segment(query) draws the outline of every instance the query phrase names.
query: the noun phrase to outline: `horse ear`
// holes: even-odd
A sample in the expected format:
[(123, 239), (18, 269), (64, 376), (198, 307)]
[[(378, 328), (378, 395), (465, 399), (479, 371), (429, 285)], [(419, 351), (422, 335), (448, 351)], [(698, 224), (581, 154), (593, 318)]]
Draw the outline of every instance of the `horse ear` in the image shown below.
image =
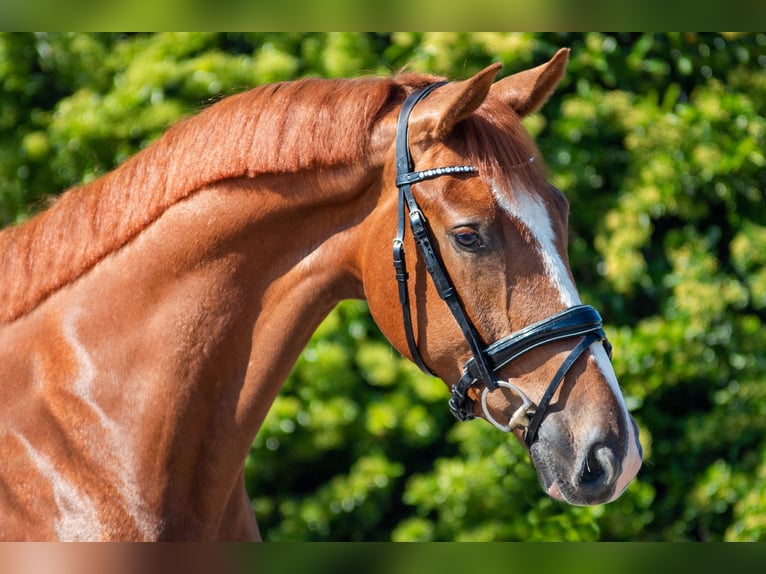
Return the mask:
[(496, 82), (491, 88), (492, 94), (497, 96), (513, 109), (521, 117), (534, 113), (545, 103), (556, 87), (564, 74), (569, 56), (569, 48), (562, 48), (546, 63), (531, 69), (514, 74)]
[(413, 112), (412, 125), (417, 127), (411, 136), (411, 140), (444, 140), (451, 132), (457, 123), (464, 119), (479, 107), (487, 96), (497, 73), (502, 66), (499, 62), (487, 67), (472, 77), (464, 81), (452, 82), (436, 90), (418, 105)]

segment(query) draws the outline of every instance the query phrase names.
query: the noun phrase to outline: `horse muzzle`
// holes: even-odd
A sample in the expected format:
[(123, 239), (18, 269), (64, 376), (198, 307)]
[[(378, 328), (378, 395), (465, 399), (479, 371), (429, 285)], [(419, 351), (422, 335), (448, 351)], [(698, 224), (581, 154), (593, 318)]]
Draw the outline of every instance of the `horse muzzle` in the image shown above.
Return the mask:
[(642, 452), (635, 423), (630, 417), (625, 439), (621, 440), (613, 434), (606, 435), (596, 432), (591, 433), (582, 445), (573, 447), (569, 432), (551, 421), (543, 430), (529, 451), (543, 490), (553, 498), (574, 505), (584, 506), (611, 502), (619, 497), (635, 477), (642, 463)]

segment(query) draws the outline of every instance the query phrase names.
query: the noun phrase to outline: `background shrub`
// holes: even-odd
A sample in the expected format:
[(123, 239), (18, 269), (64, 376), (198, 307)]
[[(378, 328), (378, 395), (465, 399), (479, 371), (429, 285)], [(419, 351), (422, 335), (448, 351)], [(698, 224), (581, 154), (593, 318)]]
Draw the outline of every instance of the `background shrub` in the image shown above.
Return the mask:
[(629, 405), (640, 424), (647, 459), (638, 479), (616, 503), (582, 509), (554, 502), (542, 493), (523, 447), (480, 421), (457, 424), (446, 409), (447, 392), (443, 383), (425, 376), (390, 348), (359, 301), (342, 302), (321, 325), (292, 372), (253, 445), (246, 467), (247, 483), (265, 538), (278, 540), (766, 540), (766, 331), (766, 209), (763, 202), (766, 125), (766, 34), (297, 33), (281, 34), (5, 34), (0, 35), (0, 224), (8, 225), (28, 219), (54, 193), (102, 174), (149, 143), (175, 121), (217, 99), (261, 83), (311, 76), (353, 76), (394, 72), (402, 67), (463, 78), (496, 60), (505, 63), (503, 75), (543, 62), (561, 45), (573, 48), (568, 74), (546, 108), (526, 121), (548, 161), (555, 182), (572, 202), (570, 260), (584, 300), (600, 308), (615, 348), (615, 366)]

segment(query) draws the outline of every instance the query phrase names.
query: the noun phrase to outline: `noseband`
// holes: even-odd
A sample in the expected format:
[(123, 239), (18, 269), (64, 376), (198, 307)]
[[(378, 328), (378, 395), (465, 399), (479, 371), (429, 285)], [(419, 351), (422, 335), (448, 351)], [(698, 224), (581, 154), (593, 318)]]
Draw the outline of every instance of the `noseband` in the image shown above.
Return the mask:
[[(440, 297), (445, 301), (467, 341), (472, 357), (464, 364), (462, 377), (452, 386), (449, 407), (454, 416), (462, 421), (473, 419), (473, 400), (468, 395), (468, 391), (474, 384), (483, 383), (482, 406), (487, 421), (507, 432), (519, 427), (526, 428), (524, 440), (528, 448), (534, 443), (540, 425), (555, 392), (572, 366), (588, 347), (597, 341), (601, 342), (611, 357), (611, 347), (603, 330), (601, 317), (593, 307), (586, 305), (574, 306), (504, 337), (486, 347), (465, 312), (441, 259), (433, 247), (428, 224), (415, 199), (411, 189), (412, 184), (446, 175), (461, 175), (478, 173), (478, 167), (468, 165), (443, 167), (416, 172), (409, 149), (408, 132), (409, 117), (414, 106), (433, 90), (447, 82), (430, 85), (413, 93), (405, 99), (399, 115), (396, 139), (396, 157), (398, 197), (398, 225), (393, 247), (393, 258), (402, 310), (406, 340), (413, 360), (425, 373), (432, 374), (423, 361), (413, 333), (405, 259), (404, 240), (407, 218), (419, 251)], [(577, 337), (582, 337), (555, 374), (539, 403), (535, 406), (521, 390), (510, 382), (498, 380), (497, 373), (522, 355), (545, 344)], [(506, 425), (499, 424), (489, 413), (486, 403), (487, 393), (499, 387), (508, 388), (520, 396), (523, 402)]]

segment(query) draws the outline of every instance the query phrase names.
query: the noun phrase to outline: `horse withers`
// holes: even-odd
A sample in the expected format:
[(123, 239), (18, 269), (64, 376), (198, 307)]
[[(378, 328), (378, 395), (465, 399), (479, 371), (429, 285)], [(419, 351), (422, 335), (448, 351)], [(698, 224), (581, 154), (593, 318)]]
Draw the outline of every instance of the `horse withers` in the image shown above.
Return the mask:
[(260, 538), (244, 485), (243, 462), (272, 402), (314, 329), (339, 300), (364, 297), (379, 328), (397, 349), (446, 382), (452, 393), (450, 407), (460, 419), (481, 417), (525, 443), (547, 494), (573, 504), (598, 504), (618, 498), (642, 465), (638, 432), (621, 396), (598, 313), (581, 302), (567, 263), (567, 201), (545, 178), (540, 155), (519, 120), (540, 108), (563, 76), (569, 51), (560, 50), (547, 64), (495, 81), (499, 65), (490, 66), (468, 80), (448, 83), (420, 74), (345, 80), (308, 79), (264, 86), (225, 99), (172, 128), (153, 144), (95, 182), (65, 192), (49, 210), (0, 234), (0, 449), (0, 538), (11, 540), (243, 540)]

